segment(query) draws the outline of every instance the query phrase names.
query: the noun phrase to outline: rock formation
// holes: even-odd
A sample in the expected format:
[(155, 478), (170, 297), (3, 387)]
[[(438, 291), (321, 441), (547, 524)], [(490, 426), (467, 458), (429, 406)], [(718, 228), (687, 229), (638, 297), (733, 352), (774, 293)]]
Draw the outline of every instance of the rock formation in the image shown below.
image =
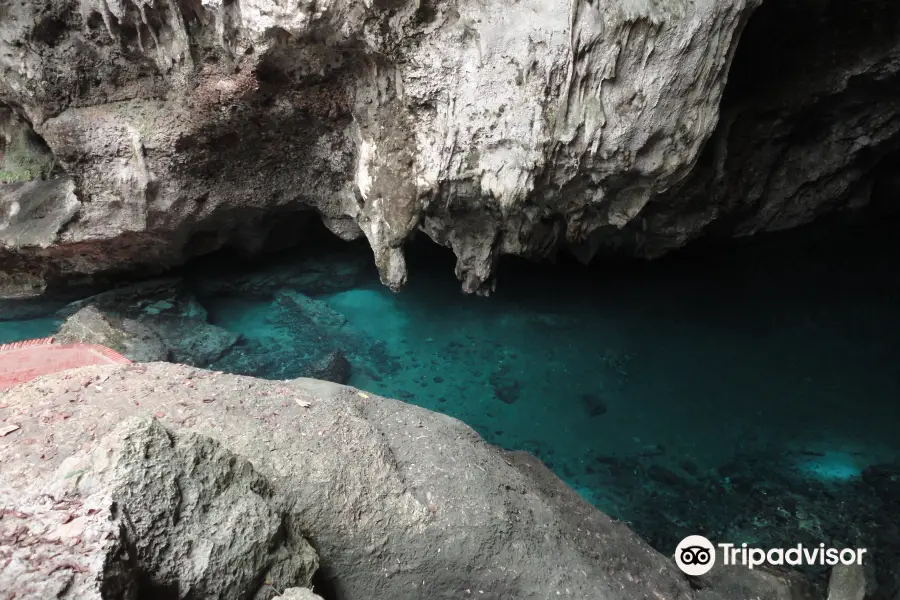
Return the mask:
[(209, 323), (207, 312), (177, 278), (150, 280), (130, 286), (110, 290), (72, 303), (58, 312), (58, 316), (67, 317), (55, 338), (58, 342), (73, 342), (96, 343), (110, 347), (134, 361), (145, 362), (170, 360), (178, 363), (205, 367), (223, 357), (239, 342), (239, 335)]
[(270, 598), (272, 589), (310, 585), (318, 563), (315, 552), (288, 517), (283, 497), (275, 495), (269, 482), (259, 475), (250, 463), (232, 454), (211, 438), (190, 434), (174, 434), (152, 419), (124, 421), (94, 447), (64, 459), (51, 479), (41, 481), (29, 499), (13, 498), (8, 487), (0, 495), (5, 510), (0, 525), (0, 547), (6, 560), (0, 572), (0, 588), (18, 598), (135, 599), (145, 597), (168, 598)]
[[(880, 190), (896, 190), (898, 50), (898, 7), (889, 0), (823, 4), (812, 0), (770, 0), (752, 17), (759, 0), (572, 1), (379, 0), (364, 3), (346, 0), (50, 0), (0, 4), (0, 129), (25, 128), (38, 166), (53, 158), (48, 177), (64, 168), (60, 181), (0, 183), (0, 286), (5, 294), (34, 294), (51, 282), (99, 273), (163, 268), (225, 246), (257, 252), (275, 230), (302, 238), (303, 214), (313, 211), (341, 238), (367, 237), (385, 284), (398, 289), (407, 277), (402, 245), (418, 229), (455, 252), (464, 290), (488, 292), (495, 260), (504, 253), (545, 258), (566, 247), (585, 261), (606, 247), (652, 257), (703, 235), (741, 235), (797, 225), (829, 210), (864, 205)], [(749, 19), (746, 52), (738, 42)]]
[[(553, 597), (595, 599), (734, 600), (734, 591), (765, 600), (817, 597), (796, 593), (792, 579), (734, 574), (702, 581), (696, 592), (672, 561), (654, 551), (621, 523), (615, 522), (589, 505), (529, 454), (503, 452), (484, 443), (471, 429), (453, 418), (342, 386), (311, 380), (270, 382), (161, 363), (80, 369), (42, 378), (0, 394), (0, 421), (20, 428), (0, 437), (0, 467), (5, 485), (0, 490), (0, 587), (20, 590), (16, 598), (218, 597), (223, 599), (272, 598), (286, 587), (308, 587), (318, 559), (314, 590), (327, 599), (396, 600), (430, 598), (535, 599)], [(34, 543), (18, 544), (24, 534)]]

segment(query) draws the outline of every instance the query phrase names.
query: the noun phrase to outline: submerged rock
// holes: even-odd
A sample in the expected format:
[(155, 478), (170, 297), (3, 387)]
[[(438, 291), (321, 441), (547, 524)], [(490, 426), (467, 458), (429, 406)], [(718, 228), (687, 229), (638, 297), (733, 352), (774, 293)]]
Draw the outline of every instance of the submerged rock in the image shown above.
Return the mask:
[(601, 395), (594, 393), (583, 393), (578, 398), (590, 417), (596, 417), (604, 415), (608, 409), (606, 403)]
[(489, 381), (494, 391), (495, 397), (506, 404), (513, 404), (518, 400), (521, 393), (520, 384), (511, 374), (509, 364), (502, 364), (490, 374)]
[(372, 267), (364, 251), (360, 252), (357, 246), (353, 245), (347, 248), (329, 250), (319, 249), (313, 254), (297, 251), (248, 264), (222, 263), (214, 260), (209, 266), (202, 262), (202, 271), (199, 267), (192, 272), (191, 289), (201, 298), (219, 296), (238, 296), (246, 298), (270, 298), (280, 291), (289, 290), (312, 296), (336, 293), (354, 288), (361, 279), (364, 273)]
[(128, 287), (114, 289), (73, 303), (60, 311), (61, 316), (69, 315), (56, 337), (61, 341), (73, 341), (105, 344), (137, 362), (165, 360), (199, 366), (207, 366), (219, 359), (238, 342), (240, 336), (207, 322), (207, 312), (192, 295), (186, 291), (179, 279), (150, 280)]
[[(617, 522), (586, 503), (535, 458), (520, 452), (507, 453), (484, 443), (469, 427), (450, 417), (314, 379), (270, 382), (159, 363), (82, 370), (45, 377), (0, 395), (0, 418), (21, 428), (0, 439), (0, 457), (7, 514), (14, 514), (29, 490), (50, 491), (48, 507), (79, 494), (104, 498), (90, 518), (118, 536), (136, 535), (137, 547), (128, 553), (155, 583), (184, 582), (224, 599), (243, 598), (265, 577), (281, 582), (294, 577), (305, 588), (314, 561), (303, 536), (316, 548), (321, 569), (318, 581), (345, 600), (396, 600), (447, 597), (542, 599), (550, 597), (620, 600), (648, 597), (670, 600), (699, 598), (675, 565)], [(49, 563), (40, 571), (93, 584), (92, 575), (104, 571), (100, 561), (56, 571)], [(93, 557), (109, 556), (103, 536), (84, 537)], [(65, 406), (66, 418), (57, 400), (75, 388), (84, 400)], [(215, 577), (228, 552), (240, 552), (231, 572)], [(35, 580), (36, 575), (6, 570), (11, 583)], [(735, 596), (715, 594), (715, 586), (704, 590), (703, 599), (734, 600)], [(47, 598), (46, 588), (19, 597)], [(40, 518), (24, 511), (14, 524)], [(130, 582), (127, 569), (117, 581)]]
[(351, 364), (340, 350), (331, 353), (326, 357), (312, 364), (308, 369), (309, 373), (307, 376), (312, 378), (319, 379), (340, 384), (345, 384), (349, 381), (351, 373)]
[(351, 364), (372, 373), (386, 375), (397, 369), (393, 360), (385, 354), (382, 345), (348, 323), (347, 318), (324, 302), (291, 289), (278, 290), (265, 309), (263, 317), (252, 331), (246, 331), (241, 341), (211, 364), (213, 368), (233, 373), (263, 377), (270, 379), (291, 379), (299, 377), (312, 377), (344, 384), (350, 378)]

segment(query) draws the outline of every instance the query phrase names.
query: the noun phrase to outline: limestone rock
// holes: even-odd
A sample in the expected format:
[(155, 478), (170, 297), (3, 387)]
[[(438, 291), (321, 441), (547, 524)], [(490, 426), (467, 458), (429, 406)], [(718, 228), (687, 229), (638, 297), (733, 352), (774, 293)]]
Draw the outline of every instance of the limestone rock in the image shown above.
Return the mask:
[(340, 384), (344, 384), (349, 381), (351, 373), (351, 364), (339, 349), (330, 353), (325, 357), (311, 364), (308, 370), (308, 376), (310, 377)]
[(330, 332), (336, 335), (348, 323), (345, 316), (332, 309), (325, 303), (300, 293), (289, 290), (283, 290), (276, 293), (274, 301), (275, 309), (272, 320), (276, 322), (283, 321), (280, 325), (290, 327), (295, 315), (301, 316), (323, 332)]
[[(90, 472), (72, 474), (71, 485), (92, 486), (121, 464), (139, 486), (134, 490), (158, 493), (163, 507), (184, 504), (186, 524), (180, 530), (196, 544), (218, 544), (229, 528), (218, 527), (229, 515), (247, 512), (229, 509), (231, 494), (258, 496), (249, 517), (261, 520), (255, 540), (270, 536), (272, 523), (281, 515), (288, 541), (301, 531), (319, 553), (322, 586), (341, 599), (394, 600), (446, 597), (516, 598), (525, 600), (561, 596), (586, 599), (629, 600), (642, 597), (688, 600), (696, 595), (675, 565), (636, 537), (625, 525), (610, 519), (585, 502), (538, 461), (525, 453), (507, 453), (485, 444), (469, 427), (445, 415), (320, 381), (269, 382), (162, 363), (86, 369), (43, 378), (0, 394), (0, 418), (20, 424), (21, 430), (0, 439), (0, 463), (7, 489), (17, 492), (38, 487), (74, 465), (62, 461), (75, 453), (93, 465)], [(149, 502), (136, 528), (176, 526)], [(142, 425), (136, 440), (113, 432), (127, 419), (157, 417), (160, 424)], [(182, 544), (157, 565), (168, 578), (189, 577), (173, 561)], [(247, 552), (247, 559), (263, 565), (279, 556), (276, 543), (270, 554)], [(61, 407), (58, 403), (74, 385), (84, 400)], [(197, 496), (226, 485), (215, 502), (203, 503)], [(208, 504), (218, 517), (208, 520), (194, 508)], [(151, 553), (164, 546), (152, 537), (142, 548)], [(95, 378), (103, 378), (103, 386), (82, 386)], [(109, 468), (101, 468), (109, 449), (113, 448)], [(165, 462), (175, 466), (174, 473), (157, 469)], [(200, 466), (182, 469), (194, 456)], [(243, 534), (245, 525), (235, 522), (230, 525)], [(220, 468), (233, 475), (212, 476)], [(132, 481), (117, 474), (112, 481)], [(68, 418), (56, 417), (64, 407)]]
[(285, 600), (322, 600), (321, 597), (315, 594), (310, 590), (306, 588), (288, 588), (278, 598)]
[(364, 256), (354, 248), (345, 247), (330, 249), (323, 243), (317, 243), (314, 252), (310, 252), (309, 248), (297, 250), (278, 256), (267, 257), (264, 263), (255, 260), (248, 269), (245, 265), (232, 263), (205, 265), (202, 271), (192, 273), (192, 288), (200, 298), (231, 295), (261, 299), (270, 298), (280, 290), (291, 290), (310, 296), (336, 293), (352, 289), (356, 286), (365, 270), (371, 268)]
[(896, 93), (900, 72), (900, 6), (889, 0), (864, 0), (855, 4), (823, 3), (813, 0), (764, 1), (746, 26), (729, 75), (729, 87), (722, 102), (719, 122), (690, 175), (647, 204), (640, 216), (620, 231), (621, 245), (652, 258), (702, 236), (720, 238), (783, 230), (805, 224), (831, 211), (849, 212), (868, 206), (881, 211), (896, 205), (896, 175), (900, 157), (900, 96)]
[(248, 461), (240, 459), (210, 438), (188, 433), (176, 434), (151, 419), (128, 419), (118, 425), (95, 446), (64, 460), (53, 474), (26, 490), (21, 488), (15, 502), (4, 493), (4, 514), (13, 513), (12, 522), (0, 521), (4, 529), (18, 526), (32, 542), (0, 535), (0, 552), (12, 562), (0, 572), (0, 588), (17, 591), (16, 598), (130, 598), (166, 595), (172, 597), (248, 598), (266, 581), (273, 587), (309, 586), (318, 564), (315, 552), (287, 516), (283, 500)]
[(494, 262), (500, 254), (545, 255), (564, 244), (583, 245), (599, 230), (606, 237), (638, 218), (644, 205), (687, 175), (714, 129), (730, 62), (742, 29), (759, 0), (555, 3), (544, 0), (463, 1), (327, 2), (252, 0), (240, 3), (179, 1), (161, 4), (123, 0), (54, 0), (5, 5), (0, 33), (0, 103), (27, 120), (71, 178), (79, 201), (77, 216), (62, 220), (51, 252), (17, 251), (46, 276), (173, 264), (227, 245), (254, 249), (289, 215), (312, 210), (342, 239), (367, 238), (385, 283), (397, 289), (407, 279), (403, 243), (419, 229), (456, 252), (458, 274), (468, 291), (488, 291)]
[[(473, 0), (403, 0), (368, 3), (249, 0), (238, 9), (232, 2), (51, 0), (4, 4), (0, 29), (0, 124), (16, 122), (42, 141), (69, 176), (56, 184), (70, 193), (42, 195), (40, 211), (19, 211), (18, 226), (49, 247), (20, 246), (8, 251), (34, 279), (0, 281), (12, 293), (41, 286), (44, 280), (105, 271), (169, 266), (225, 246), (257, 252), (273, 236), (284, 240), (284, 223), (295, 224), (294, 239), (303, 238), (303, 215), (314, 214), (341, 239), (367, 238), (385, 283), (397, 289), (407, 278), (403, 244), (417, 229), (455, 251), (457, 273), (467, 291), (489, 292), (494, 264), (501, 254), (547, 257), (566, 247), (584, 261), (605, 250), (653, 257), (701, 236), (738, 236), (796, 226), (830, 211), (853, 208), (893, 197), (898, 150), (897, 93), (900, 9), (890, 0), (831, 3), (803, 0), (769, 1), (751, 18), (760, 0), (615, 2), (511, 0), (487, 4)], [(13, 204), (0, 197), (0, 216)]]
[(778, 571), (763, 568), (750, 569), (742, 565), (724, 565), (718, 564), (707, 574), (697, 579), (699, 588), (696, 593), (696, 600), (820, 600), (824, 595), (796, 572)]
[(384, 351), (384, 343), (375, 340), (349, 323), (344, 315), (333, 309), (325, 302), (290, 289), (278, 290), (263, 314), (263, 319), (235, 345), (209, 366), (214, 369), (234, 373), (276, 379), (291, 379), (299, 377), (312, 377), (344, 384), (349, 379), (352, 365), (365, 365), (366, 369), (380, 377), (390, 376), (398, 368), (396, 360)]
[(847, 565), (839, 564), (832, 568), (828, 588), (828, 600), (862, 600), (866, 597), (867, 589), (867, 579), (865, 570), (862, 565)]
[(64, 322), (55, 336), (55, 341), (62, 343), (93, 343), (102, 345), (115, 350), (133, 361), (142, 362), (164, 361), (169, 359), (169, 349), (159, 336), (152, 328), (131, 319), (118, 319), (105, 314), (92, 305), (81, 309)]
[(67, 318), (57, 337), (61, 340), (99, 343), (110, 347), (137, 361), (170, 360), (186, 364), (206, 366), (219, 359), (238, 342), (238, 335), (209, 323), (206, 311), (176, 278), (150, 281), (101, 293), (73, 303), (60, 311), (63, 316), (76, 312)]

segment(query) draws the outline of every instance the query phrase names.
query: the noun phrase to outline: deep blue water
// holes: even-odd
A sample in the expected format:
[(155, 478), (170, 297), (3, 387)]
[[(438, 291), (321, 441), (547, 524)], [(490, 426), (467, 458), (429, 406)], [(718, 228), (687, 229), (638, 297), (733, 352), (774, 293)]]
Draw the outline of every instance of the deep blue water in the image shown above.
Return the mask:
[[(353, 252), (337, 254), (324, 273), (353, 273), (352, 285), (300, 285), (296, 289), (346, 319), (352, 385), (381, 395), (403, 399), (462, 419), (495, 445), (534, 452), (588, 500), (632, 525), (661, 549), (697, 529), (738, 540), (825, 541), (890, 545), (894, 539), (870, 540), (882, 526), (858, 511), (885, 512), (893, 501), (900, 436), (900, 254), (895, 236), (898, 223), (873, 223), (807, 230), (743, 245), (700, 249), (655, 262), (615, 261), (587, 268), (568, 263), (550, 267), (510, 259), (500, 268), (498, 291), (489, 298), (462, 295), (453, 274), (453, 256), (427, 242), (411, 246), (409, 288), (396, 295), (380, 285), (371, 263), (356, 272), (345, 264)], [(263, 351), (276, 351), (303, 328), (286, 329), (272, 320), (273, 294), (201, 293), (212, 323), (240, 333)], [(47, 320), (0, 323), (0, 342), (48, 334), (56, 323)], [(243, 276), (296, 263), (295, 255), (288, 254), (241, 266)], [(229, 277), (228, 270), (212, 261), (185, 270), (186, 278)], [(270, 377), (281, 378), (285, 372), (271, 367)]]

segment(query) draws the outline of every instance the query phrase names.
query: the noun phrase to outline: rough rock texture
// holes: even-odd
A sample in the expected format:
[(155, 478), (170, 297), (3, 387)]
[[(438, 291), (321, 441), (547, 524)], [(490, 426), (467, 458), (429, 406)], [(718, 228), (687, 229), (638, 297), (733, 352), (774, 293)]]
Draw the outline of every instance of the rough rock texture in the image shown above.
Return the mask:
[[(178, 448), (211, 444), (201, 464), (219, 465), (218, 456), (236, 455), (228, 464), (245, 477), (268, 481), (270, 506), (284, 507), (285, 526), (309, 539), (319, 555), (322, 572), (318, 582), (326, 596), (346, 600), (395, 600), (429, 598), (541, 599), (550, 598), (687, 600), (698, 596), (671, 561), (651, 549), (623, 524), (613, 521), (590, 506), (534, 458), (524, 453), (505, 453), (484, 443), (470, 428), (452, 418), (406, 404), (363, 394), (352, 388), (311, 380), (275, 383), (160, 363), (76, 370), (41, 379), (0, 394), (0, 421), (22, 427), (0, 439), (0, 466), (7, 491), (27, 490), (67, 469), (59, 465), (70, 455), (105, 457), (110, 433), (128, 418), (155, 416), (170, 434), (159, 425), (143, 425), (143, 431), (162, 442), (175, 436), (174, 450), (159, 442), (175, 465), (188, 464)], [(703, 589), (703, 599), (734, 600), (733, 595), (715, 593), (715, 586)]]
[(287, 588), (278, 598), (285, 600), (321, 600), (321, 597), (315, 594), (307, 588)]
[(143, 362), (166, 360), (204, 367), (219, 359), (233, 348), (239, 339), (238, 335), (209, 323), (206, 310), (183, 286), (180, 279), (147, 280), (139, 284), (115, 289), (74, 302), (61, 310), (58, 314), (68, 317), (62, 326), (57, 337), (60, 341), (98, 343), (111, 347), (134, 361)]
[[(35, 293), (50, 280), (79, 274), (167, 266), (227, 245), (255, 252), (277, 231), (280, 239), (303, 239), (305, 211), (315, 211), (341, 238), (367, 237), (385, 283), (398, 288), (407, 278), (402, 243), (419, 228), (457, 254), (457, 273), (468, 291), (488, 292), (493, 264), (504, 252), (544, 258), (565, 246), (585, 261), (605, 247), (652, 257), (703, 235), (743, 235), (801, 224), (829, 210), (866, 205), (874, 195), (897, 195), (900, 8), (891, 0), (832, 1), (770, 0), (751, 18), (759, 0), (644, 1), (448, 0), (288, 0), (50, 0), (0, 5), (0, 118), (34, 127), (68, 175), (39, 201), (15, 199), (29, 190), (0, 188), (0, 270), (18, 275), (0, 283), (5, 294)], [(751, 25), (730, 75), (729, 67), (748, 18)]]
[(169, 265), (228, 244), (254, 249), (285, 213), (314, 208), (338, 236), (368, 238), (385, 284), (399, 288), (407, 278), (402, 243), (420, 227), (459, 256), (457, 271), (467, 290), (487, 290), (493, 262), (500, 253), (544, 256), (563, 240), (579, 246), (597, 229), (617, 230), (637, 218), (646, 202), (686, 176), (715, 126), (727, 72), (739, 35), (758, 0), (572, 2), (447, 0), (306, 1), (128, 0), (54, 0), (43, 3), (4, 3), (0, 11), (0, 102), (31, 123), (73, 180), (79, 204), (77, 213), (58, 227), (52, 244), (4, 245), (26, 258), (27, 270), (37, 276)]
[(719, 125), (690, 176), (648, 204), (642, 214), (643, 222), (633, 222), (621, 232), (622, 244), (645, 256), (657, 256), (701, 236), (742, 236), (799, 226), (825, 213), (876, 205), (879, 209), (897, 211), (900, 188), (897, 175), (900, 162), (900, 5), (890, 0), (863, 0), (851, 3), (810, 0), (764, 1), (747, 26), (730, 73)]
[(61, 462), (55, 472), (32, 481), (31, 486), (0, 491), (3, 514), (0, 520), (0, 555), (5, 559), (0, 574), (0, 588), (19, 598), (131, 599), (153, 597), (180, 598), (270, 598), (272, 587), (309, 586), (318, 564), (316, 553), (288, 517), (284, 500), (247, 460), (240, 459), (210, 438), (188, 433), (174, 434), (152, 419), (131, 419), (120, 424), (100, 441)]
[(130, 319), (119, 319), (105, 314), (93, 306), (89, 305), (68, 318), (62, 325), (54, 338), (58, 343), (93, 343), (102, 345), (115, 350), (133, 361), (140, 362), (148, 362), (165, 361), (169, 359), (169, 351), (166, 345), (153, 329), (137, 321)]
[(344, 384), (349, 381), (352, 367), (350, 363), (340, 350), (336, 350), (312, 364), (310, 369), (311, 374), (314, 378), (337, 383)]
[(756, 568), (752, 570), (742, 566), (724, 566), (720, 563), (707, 574), (695, 580), (697, 600), (702, 600), (723, 597), (739, 600), (813, 600), (822, 598), (823, 594), (802, 577), (789, 571), (778, 571), (767, 568)]
[(868, 585), (865, 569), (859, 565), (837, 565), (832, 570), (829, 583), (827, 600), (862, 600), (867, 596), (867, 587), (873, 587)]

